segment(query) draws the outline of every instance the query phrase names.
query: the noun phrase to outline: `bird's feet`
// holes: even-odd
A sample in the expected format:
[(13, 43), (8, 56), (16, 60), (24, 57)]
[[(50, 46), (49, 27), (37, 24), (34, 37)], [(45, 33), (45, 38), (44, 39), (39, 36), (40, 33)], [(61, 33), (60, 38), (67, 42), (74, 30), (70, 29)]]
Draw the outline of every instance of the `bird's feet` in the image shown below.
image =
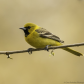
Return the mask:
[(33, 48), (29, 48), (28, 51), (29, 54), (33, 54), (32, 53)]
[(44, 49), (48, 51), (49, 51), (48, 47), (52, 45), (47, 45)]

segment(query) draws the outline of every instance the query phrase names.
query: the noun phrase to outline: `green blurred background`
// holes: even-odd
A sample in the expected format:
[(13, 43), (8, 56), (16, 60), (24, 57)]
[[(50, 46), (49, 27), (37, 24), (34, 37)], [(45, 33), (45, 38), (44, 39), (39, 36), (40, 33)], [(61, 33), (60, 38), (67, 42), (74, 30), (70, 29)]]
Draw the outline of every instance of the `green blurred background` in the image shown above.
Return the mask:
[[(84, 37), (83, 39), (84, 33), (84, 0), (0, 0), (0, 51), (5, 51), (22, 50), (30, 48), (31, 46), (25, 42), (24, 38), (24, 34), (23, 31), (19, 30), (19, 28), (24, 26), (25, 23), (30, 22), (34, 23), (50, 31), (54, 34), (58, 36), (63, 40), (65, 41), (65, 44), (69, 44), (78, 43), (84, 42)], [(0, 55), (0, 84), (65, 84), (63, 83), (67, 84), (67, 82), (84, 82), (84, 57), (78, 57), (72, 54), (60, 49), (54, 50), (55, 56), (49, 56), (50, 52), (45, 51), (33, 52), (34, 53), (30, 55), (27, 53), (23, 53), (10, 55), (13, 57), (13, 60), (8, 59), (7, 60), (6, 55)], [(82, 53), (84, 53), (84, 46), (80, 46), (82, 47), (73, 47), (73, 49), (74, 49), (81, 52)], [(75, 83), (70, 83), (73, 84)]]

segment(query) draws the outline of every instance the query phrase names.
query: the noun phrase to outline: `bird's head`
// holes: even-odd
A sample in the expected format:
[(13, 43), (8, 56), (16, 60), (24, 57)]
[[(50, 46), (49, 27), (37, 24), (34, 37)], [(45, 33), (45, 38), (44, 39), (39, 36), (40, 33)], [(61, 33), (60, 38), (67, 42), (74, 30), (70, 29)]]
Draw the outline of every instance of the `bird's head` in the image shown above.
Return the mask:
[(18, 29), (22, 29), (24, 31), (25, 35), (26, 38), (30, 33), (31, 33), (37, 28), (39, 27), (35, 24), (31, 23), (26, 23), (24, 26), (24, 27)]

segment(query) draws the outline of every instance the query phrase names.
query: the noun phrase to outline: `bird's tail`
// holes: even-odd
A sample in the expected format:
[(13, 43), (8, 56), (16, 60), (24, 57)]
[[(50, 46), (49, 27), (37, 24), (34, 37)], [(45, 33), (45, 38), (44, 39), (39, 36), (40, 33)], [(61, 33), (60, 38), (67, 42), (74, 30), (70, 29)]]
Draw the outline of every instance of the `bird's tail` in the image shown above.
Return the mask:
[(62, 49), (67, 51), (75, 55), (79, 56), (83, 56), (83, 54), (70, 48), (66, 47), (67, 48), (62, 48)]

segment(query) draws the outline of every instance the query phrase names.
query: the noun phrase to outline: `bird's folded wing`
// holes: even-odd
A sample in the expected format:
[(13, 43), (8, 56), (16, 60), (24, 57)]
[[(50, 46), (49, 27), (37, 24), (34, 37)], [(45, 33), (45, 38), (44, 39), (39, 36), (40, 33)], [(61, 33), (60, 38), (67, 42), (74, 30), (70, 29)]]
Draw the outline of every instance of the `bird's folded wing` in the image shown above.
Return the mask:
[(64, 41), (60, 40), (60, 38), (58, 36), (54, 35), (45, 29), (43, 28), (38, 28), (40, 29), (36, 29), (36, 32), (41, 36), (39, 37), (47, 38), (57, 41), (61, 43), (64, 43)]

